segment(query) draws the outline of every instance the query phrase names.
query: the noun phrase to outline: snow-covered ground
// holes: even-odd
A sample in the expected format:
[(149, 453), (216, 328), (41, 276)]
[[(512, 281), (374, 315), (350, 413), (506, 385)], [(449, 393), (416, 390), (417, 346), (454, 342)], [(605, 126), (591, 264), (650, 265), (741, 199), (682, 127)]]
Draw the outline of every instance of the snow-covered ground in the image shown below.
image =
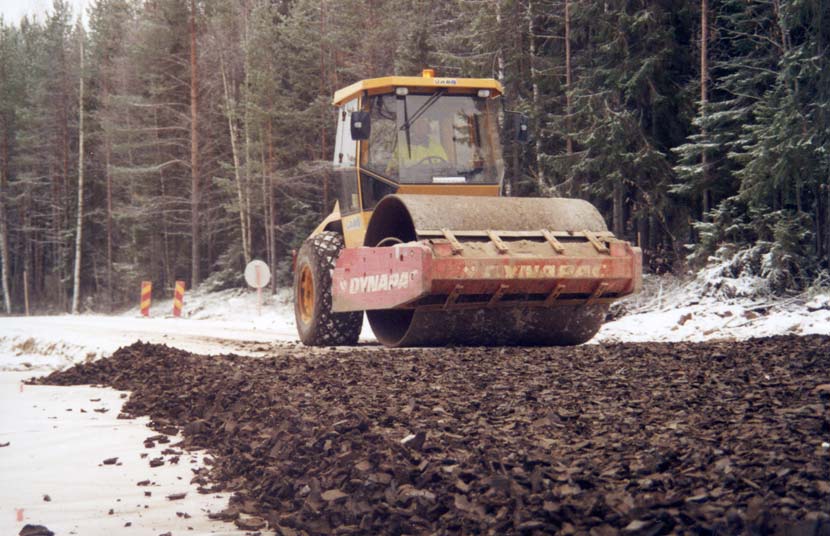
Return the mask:
[[(138, 340), (166, 344), (198, 353), (230, 353), (260, 355), (268, 351), (273, 343), (297, 341), (290, 296), (286, 291), (266, 299), (259, 315), (255, 291), (237, 290), (208, 294), (192, 293), (186, 294), (183, 318), (172, 317), (172, 299), (153, 304), (150, 318), (141, 317), (138, 308), (116, 315), (74, 315), (0, 318), (0, 446), (0, 475), (0, 535), (16, 535), (25, 524), (44, 525), (57, 534), (155, 536), (165, 533), (182, 534), (243, 535), (233, 524), (210, 520), (206, 513), (220, 511), (227, 506), (227, 494), (197, 494), (191, 469), (202, 465), (201, 453), (184, 453), (178, 463), (149, 468), (148, 462), (171, 444), (158, 444), (152, 449), (144, 448), (144, 439), (157, 434), (147, 426), (148, 419), (116, 420), (124, 400), (112, 389), (85, 387), (25, 386), (22, 381), (79, 362), (100, 358)], [(185, 499), (169, 501), (166, 496), (186, 492)], [(103, 460), (118, 456), (118, 465), (103, 465)], [(150, 479), (151, 486), (137, 486), (138, 482)]]
[[(177, 441), (144, 448), (144, 439), (157, 434), (147, 427), (148, 419), (116, 419), (124, 400), (119, 392), (112, 389), (85, 387), (28, 386), (22, 383), (31, 373), (5, 371), (0, 374), (0, 450), (0, 535), (16, 535), (25, 524), (44, 525), (57, 534), (101, 536), (123, 533), (152, 536), (171, 531), (175, 534), (220, 535), (243, 535), (233, 525), (208, 519), (207, 511), (218, 512), (227, 507), (228, 494), (199, 495), (190, 481), (194, 477), (191, 469), (202, 465), (203, 453), (184, 453), (174, 465), (166, 455), (164, 465), (152, 469), (148, 462)], [(167, 496), (187, 492), (183, 499), (169, 500)], [(102, 463), (110, 458), (118, 458), (114, 464)], [(148, 485), (137, 485), (148, 479)]]
[(612, 309), (619, 317), (605, 324), (591, 343), (618, 342), (660, 342), (723, 340), (742, 340), (750, 338), (789, 334), (830, 334), (830, 289), (815, 289), (787, 298), (769, 296), (760, 291), (764, 282), (754, 278), (723, 278), (715, 268), (702, 272), (693, 279), (685, 281), (674, 277), (645, 277), (643, 293), (623, 301)]
[[(154, 302), (148, 318), (142, 317), (137, 306), (118, 315), (68, 315), (41, 317), (0, 317), (0, 370), (55, 370), (83, 360), (97, 359), (137, 340), (171, 345), (198, 353), (233, 353), (254, 355), (266, 353), (273, 343), (298, 343), (290, 291), (284, 289), (275, 296), (266, 296), (259, 312), (256, 293), (246, 289), (233, 289), (213, 293), (189, 292), (185, 297), (183, 317), (172, 317), (172, 299)], [(830, 334), (830, 288), (816, 289), (787, 299), (763, 295), (764, 282), (758, 278), (727, 278), (716, 267), (702, 272), (692, 279), (646, 276), (643, 292), (614, 306), (615, 320), (606, 323), (591, 343), (737, 339), (785, 334)], [(365, 323), (360, 340), (373, 341), (372, 329)]]
[[(172, 318), (172, 300), (154, 303), (150, 318), (142, 318), (137, 308), (112, 316), (94, 315), (0, 318), (0, 446), (0, 475), (0, 534), (17, 534), (25, 523), (43, 524), (59, 534), (104, 535), (129, 531), (133, 535), (156, 535), (166, 532), (196, 534), (240, 534), (232, 525), (208, 520), (206, 511), (222, 510), (228, 498), (218, 495), (199, 495), (190, 483), (191, 470), (202, 461), (198, 453), (183, 455), (179, 464), (149, 469), (142, 440), (154, 434), (144, 419), (116, 420), (123, 400), (115, 390), (87, 387), (22, 386), (21, 380), (86, 360), (97, 359), (137, 340), (166, 344), (199, 353), (267, 354), (274, 344), (298, 344), (289, 291), (267, 298), (258, 314), (256, 292), (240, 289), (204, 294), (197, 291), (186, 294), (183, 318)], [(607, 323), (590, 343), (736, 339), (782, 334), (830, 333), (830, 289), (819, 289), (786, 299), (766, 297), (758, 291), (763, 282), (756, 279), (728, 279), (711, 270), (685, 282), (675, 278), (646, 277), (644, 292), (614, 307), (617, 318)], [(166, 496), (187, 491), (184, 500), (168, 501)], [(103, 459), (118, 457), (120, 465), (102, 465)], [(366, 323), (361, 339), (374, 339)], [(151, 479), (152, 487), (137, 487), (136, 482)]]

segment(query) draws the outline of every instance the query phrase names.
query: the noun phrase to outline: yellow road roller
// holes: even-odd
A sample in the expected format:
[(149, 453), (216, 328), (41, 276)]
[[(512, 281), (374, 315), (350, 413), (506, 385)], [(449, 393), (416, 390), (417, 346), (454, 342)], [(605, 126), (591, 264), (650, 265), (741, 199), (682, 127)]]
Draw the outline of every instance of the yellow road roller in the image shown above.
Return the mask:
[(364, 310), (377, 341), (389, 347), (459, 345), (491, 346), (514, 345), (576, 345), (591, 339), (600, 328), (610, 303), (639, 290), (642, 283), (642, 257), (640, 249), (614, 237), (593, 205), (580, 199), (501, 197), (504, 169), (499, 120), (512, 123), (511, 136), (520, 142), (527, 139), (527, 120), (522, 115), (505, 113), (500, 101), (503, 90), (498, 80), (436, 77), (431, 69), (418, 76), (391, 76), (360, 81), (336, 92), (337, 126), (333, 165), (338, 198), (331, 213), (317, 227), (298, 252), (294, 265), (295, 317), (300, 340), (310, 346), (356, 345), (362, 328)]

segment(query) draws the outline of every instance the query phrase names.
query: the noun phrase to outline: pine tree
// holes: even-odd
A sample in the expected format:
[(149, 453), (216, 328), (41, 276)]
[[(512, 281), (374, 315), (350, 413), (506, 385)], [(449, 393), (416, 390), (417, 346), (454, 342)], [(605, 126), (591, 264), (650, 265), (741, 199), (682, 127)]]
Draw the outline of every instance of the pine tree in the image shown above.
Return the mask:
[(634, 238), (643, 234), (660, 235), (667, 238), (669, 247), (677, 248), (669, 221), (671, 214), (667, 196), (668, 186), (673, 179), (672, 162), (667, 150), (676, 144), (685, 132), (677, 113), (682, 104), (677, 95), (673, 78), (684, 75), (688, 65), (682, 56), (685, 43), (678, 29), (686, 24), (688, 15), (683, 2), (648, 2), (637, 4), (610, 2), (602, 5), (582, 3), (574, 9), (573, 22), (574, 28), (576, 80), (572, 89), (574, 140), (576, 148), (565, 175), (577, 177), (586, 194), (611, 213), (611, 227), (616, 235)]
[(90, 141), (94, 148), (93, 152), (104, 158), (92, 160), (91, 166), (99, 175), (99, 181), (103, 182), (102, 203), (93, 210), (102, 209), (104, 213), (104, 228), (100, 230), (99, 218), (90, 218), (92, 236), (104, 235), (105, 251), (94, 247), (91, 253), (94, 259), (103, 254), (103, 259), (94, 262), (95, 266), (105, 266), (103, 277), (106, 288), (104, 299), (108, 309), (112, 309), (116, 299), (116, 288), (120, 283), (116, 281), (114, 267), (117, 242), (114, 210), (121, 197), (116, 194), (112, 170), (114, 163), (113, 148), (121, 117), (115, 101), (119, 92), (119, 80), (118, 63), (125, 53), (124, 46), (128, 42), (130, 23), (135, 17), (131, 4), (126, 0), (96, 0), (89, 8), (90, 60), (90, 97), (91, 103), (90, 130), (97, 135), (91, 137)]

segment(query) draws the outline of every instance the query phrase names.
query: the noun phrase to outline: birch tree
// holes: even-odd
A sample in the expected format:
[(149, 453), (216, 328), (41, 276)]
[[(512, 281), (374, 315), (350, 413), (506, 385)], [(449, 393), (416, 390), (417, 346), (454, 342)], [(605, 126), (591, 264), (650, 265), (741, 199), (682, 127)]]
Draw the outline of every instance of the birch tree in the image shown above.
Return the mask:
[(84, 200), (84, 74), (84, 44), (85, 36), (82, 24), (79, 19), (76, 29), (79, 45), (79, 82), (78, 105), (78, 175), (77, 198), (76, 234), (74, 260), (73, 287), (73, 294), (71, 310), (72, 314), (78, 314), (80, 293), (83, 232)]

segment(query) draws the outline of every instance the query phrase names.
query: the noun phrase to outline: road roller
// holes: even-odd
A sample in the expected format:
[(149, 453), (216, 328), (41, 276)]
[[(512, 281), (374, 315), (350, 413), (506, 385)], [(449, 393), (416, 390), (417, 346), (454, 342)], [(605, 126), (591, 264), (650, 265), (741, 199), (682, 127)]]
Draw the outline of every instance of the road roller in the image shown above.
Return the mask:
[(588, 341), (600, 328), (611, 302), (638, 291), (642, 283), (642, 255), (640, 249), (612, 235), (596, 208), (584, 200), (559, 198), (520, 198), (501, 196), (504, 173), (501, 133), (517, 144), (527, 140), (527, 117), (503, 110), (501, 84), (493, 79), (437, 77), (431, 69), (418, 76), (393, 76), (363, 80), (337, 91), (333, 98), (337, 120), (333, 167), (337, 198), (332, 211), (314, 230), (297, 253), (294, 265), (295, 317), (300, 340), (310, 346), (357, 345), (365, 314), (377, 340), (388, 347), (431, 346), (575, 345)]

